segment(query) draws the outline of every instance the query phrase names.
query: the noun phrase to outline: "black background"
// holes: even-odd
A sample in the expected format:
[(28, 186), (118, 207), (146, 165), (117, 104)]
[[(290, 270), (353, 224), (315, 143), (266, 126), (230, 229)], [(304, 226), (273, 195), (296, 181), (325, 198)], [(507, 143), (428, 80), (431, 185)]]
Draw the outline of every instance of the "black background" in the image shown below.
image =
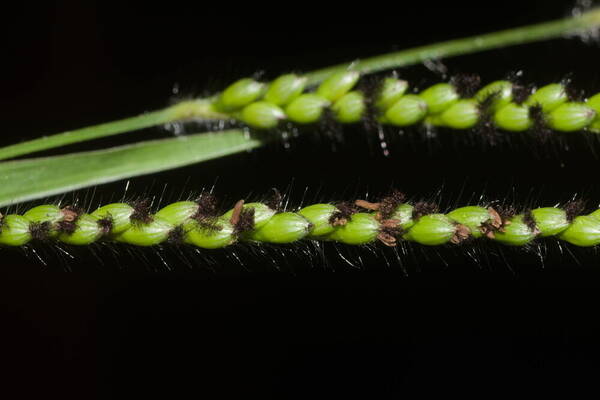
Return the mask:
[[(128, 398), (155, 394), (170, 398), (204, 395), (209, 398), (261, 397), (266, 398), (396, 398), (408, 393), (475, 393), (487, 398), (491, 393), (534, 394), (594, 390), (598, 364), (597, 326), (600, 279), (597, 251), (562, 247), (551, 241), (525, 251), (484, 245), (474, 250), (410, 247), (398, 256), (388, 249), (351, 249), (327, 245), (323, 256), (309, 246), (259, 251), (245, 247), (199, 254), (186, 250), (142, 251), (71, 249), (74, 261), (51, 246), (36, 248), (44, 264), (30, 251), (2, 249), (0, 296), (3, 380), (27, 398), (32, 393), (69, 398)], [(8, 143), (159, 109), (175, 99), (215, 92), (239, 77), (258, 75), (267, 80), (287, 71), (304, 71), (406, 47), (561, 17), (570, 13), (571, 2), (533, 1), (345, 4), (325, 10), (325, 4), (291, 3), (183, 7), (177, 4), (90, 4), (68, 1), (8, 9), (3, 16), (2, 138)], [(165, 201), (213, 185), (226, 206), (241, 198), (262, 198), (273, 186), (287, 192), (291, 205), (310, 202), (376, 196), (396, 186), (413, 197), (438, 200), (444, 207), (478, 201), (479, 195), (521, 205), (549, 206), (578, 195), (593, 209), (600, 200), (596, 179), (599, 164), (597, 139), (582, 134), (558, 135), (548, 143), (514, 134), (492, 147), (475, 133), (443, 132), (427, 140), (419, 129), (385, 132), (392, 156), (382, 156), (376, 134), (353, 126), (331, 131), (307, 129), (286, 148), (281, 140), (255, 152), (131, 180), (130, 193), (157, 196), (165, 189)], [(572, 74), (574, 86), (591, 94), (600, 91), (598, 45), (574, 40), (556, 40), (445, 60), (449, 74), (478, 72), (485, 83), (522, 69), (524, 81), (541, 84), (558, 81)], [(166, 129), (156, 128), (68, 148), (81, 150), (173, 135)], [(420, 88), (443, 78), (421, 65), (398, 71)], [(97, 188), (91, 204), (125, 189), (124, 181)], [(83, 190), (74, 195), (89, 202), (91, 192)], [(198, 126), (184, 128), (191, 134)]]

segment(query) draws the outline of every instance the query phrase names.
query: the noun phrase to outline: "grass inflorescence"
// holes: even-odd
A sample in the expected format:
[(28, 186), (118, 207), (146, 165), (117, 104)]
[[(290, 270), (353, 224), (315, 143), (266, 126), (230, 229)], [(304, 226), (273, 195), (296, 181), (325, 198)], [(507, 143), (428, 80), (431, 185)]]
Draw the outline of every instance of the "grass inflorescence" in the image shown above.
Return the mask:
[[(302, 77), (306, 85), (313, 87), (323, 83), (334, 75), (343, 73), (350, 68), (361, 74), (370, 74), (454, 56), (476, 53), (482, 51), (562, 37), (595, 38), (600, 24), (600, 9), (584, 7), (575, 9), (571, 16), (562, 19), (470, 37), (446, 41), (357, 60), (304, 73)], [(39, 138), (7, 146), (0, 148), (0, 160), (11, 158), (66, 145), (128, 132), (158, 125), (170, 124), (192, 120), (227, 119), (227, 114), (220, 113), (213, 105), (216, 98), (224, 99), (222, 94), (214, 96), (184, 101), (167, 108), (133, 117)], [(246, 81), (248, 91), (241, 96), (231, 98), (234, 108), (240, 106), (239, 100), (247, 99), (254, 90), (260, 89), (260, 84)], [(289, 93), (272, 91), (267, 101), (282, 100), (281, 95), (288, 95), (298, 89), (295, 85)], [(261, 111), (267, 114), (275, 112), (262, 107), (254, 106), (254, 113)], [(356, 97), (344, 100), (348, 103), (355, 103)], [(288, 78), (287, 83), (295, 80)]]
[(420, 124), (432, 127), (441, 127), (458, 130), (476, 129), (489, 134), (498, 130), (517, 132), (532, 130), (538, 132), (556, 131), (567, 132), (587, 130), (596, 133), (600, 132), (600, 94), (585, 98), (565, 82), (536, 87), (508, 80), (499, 80), (482, 86), (478, 75), (457, 75), (448, 82), (435, 84), (419, 92), (409, 90), (409, 82), (395, 77), (384, 78), (379, 83), (359, 84), (360, 75), (357, 71), (350, 70), (332, 74), (312, 91), (306, 91), (306, 78), (292, 74), (283, 75), (267, 85), (248, 78), (242, 79), (229, 86), (214, 101), (214, 107), (220, 112), (257, 129), (274, 129), (285, 121), (301, 125), (314, 124), (330, 118), (338, 123), (347, 124), (363, 122), (369, 125), (380, 124), (402, 127)]
[(277, 191), (264, 202), (237, 201), (234, 207), (223, 213), (219, 212), (218, 203), (213, 195), (205, 193), (193, 200), (173, 202), (153, 213), (150, 201), (145, 199), (104, 205), (89, 213), (78, 207), (49, 204), (39, 205), (21, 214), (9, 214), (0, 216), (0, 246), (24, 246), (36, 241), (83, 246), (99, 242), (119, 243), (145, 247), (165, 244), (188, 245), (206, 249), (225, 248), (239, 242), (258, 245), (263, 244), (281, 245), (306, 241), (324, 241), (356, 246), (380, 243), (391, 248), (409, 241), (426, 246), (455, 245), (467, 246), (475, 241), (492, 241), (511, 246), (528, 246), (539, 238), (554, 237), (579, 247), (590, 247), (600, 244), (600, 209), (584, 215), (582, 202), (569, 202), (562, 206), (520, 209), (492, 202), (488, 204), (460, 207), (442, 213), (438, 205), (429, 201), (407, 201), (403, 193), (394, 191), (376, 202), (359, 199), (344, 202), (312, 204), (293, 211), (285, 210)]

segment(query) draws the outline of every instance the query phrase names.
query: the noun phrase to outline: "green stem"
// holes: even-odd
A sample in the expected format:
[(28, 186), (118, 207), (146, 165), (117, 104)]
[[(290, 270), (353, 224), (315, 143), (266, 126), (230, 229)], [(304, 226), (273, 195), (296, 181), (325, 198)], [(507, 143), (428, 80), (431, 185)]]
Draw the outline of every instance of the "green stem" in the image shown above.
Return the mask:
[[(560, 37), (596, 27), (600, 24), (600, 9), (594, 9), (576, 17), (571, 17), (549, 22), (517, 28), (466, 38), (453, 40), (373, 57), (351, 63), (346, 63), (307, 73), (308, 83), (312, 85), (319, 83), (332, 73), (351, 67), (365, 74), (411, 65), (430, 59), (463, 55), (491, 49)], [(180, 103), (165, 109), (147, 113), (142, 115), (40, 138), (0, 148), (0, 160), (11, 158), (65, 145), (137, 130), (166, 123), (194, 119), (228, 119), (229, 117), (216, 111), (213, 106), (214, 98), (204, 98)]]
[(0, 160), (11, 158), (44, 150), (60, 147), (66, 145), (119, 134), (180, 120), (199, 119), (205, 120), (216, 119), (228, 119), (229, 117), (214, 110), (211, 99), (199, 99), (195, 100), (182, 102), (161, 110), (145, 113), (141, 115), (101, 124), (31, 140), (0, 148)]
[(308, 84), (318, 84), (331, 74), (352, 67), (352, 69), (367, 74), (400, 67), (417, 64), (430, 59), (437, 59), (474, 53), (493, 49), (545, 40), (565, 36), (596, 27), (600, 24), (600, 9), (594, 9), (576, 17), (570, 17), (553, 21), (495, 32), (482, 35), (458, 39), (372, 57), (350, 63), (346, 63), (310, 72), (305, 75), (308, 79)]

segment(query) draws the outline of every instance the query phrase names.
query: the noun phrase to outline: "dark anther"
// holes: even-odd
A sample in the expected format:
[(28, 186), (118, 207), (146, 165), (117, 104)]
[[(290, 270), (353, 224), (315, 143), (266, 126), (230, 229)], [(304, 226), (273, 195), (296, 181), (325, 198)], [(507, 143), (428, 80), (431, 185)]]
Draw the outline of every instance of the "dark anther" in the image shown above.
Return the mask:
[(252, 208), (244, 208), (244, 200), (239, 200), (235, 205), (230, 219), (230, 223), (232, 224), (236, 233), (239, 233), (252, 230), (254, 229), (254, 219), (255, 209), (251, 207)]
[(389, 233), (384, 231), (379, 231), (381, 232), (377, 235), (377, 239), (387, 246), (392, 247), (396, 246), (397, 242), (397, 240), (395, 236)]
[(380, 205), (379, 203), (375, 203), (369, 202), (365, 200), (355, 200), (355, 205), (361, 208), (373, 211), (379, 210)]
[(242, 199), (237, 202), (236, 203), (232, 211), (232, 216), (231, 214), (230, 221), (231, 225), (235, 226), (238, 224), (243, 208), (244, 204), (244, 200)]

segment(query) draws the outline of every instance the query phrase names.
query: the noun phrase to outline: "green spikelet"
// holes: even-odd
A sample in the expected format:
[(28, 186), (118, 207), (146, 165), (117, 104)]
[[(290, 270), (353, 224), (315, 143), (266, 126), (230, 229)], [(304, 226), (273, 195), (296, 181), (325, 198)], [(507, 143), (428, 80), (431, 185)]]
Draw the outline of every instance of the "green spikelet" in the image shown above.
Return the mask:
[(30, 209), (21, 215), (13, 214), (0, 216), (0, 246), (22, 246), (34, 241), (55, 241), (73, 245), (88, 245), (98, 241), (115, 242), (138, 246), (153, 246), (167, 242), (186, 244), (208, 249), (221, 248), (240, 242), (281, 244), (307, 240), (334, 241), (349, 245), (361, 245), (379, 242), (392, 247), (405, 240), (427, 246), (454, 245), (471, 240), (492, 240), (509, 246), (524, 246), (539, 238), (554, 237), (577, 246), (588, 247), (600, 244), (600, 209), (588, 215), (569, 216), (567, 211), (557, 207), (536, 208), (526, 213), (505, 215), (491, 207), (466, 206), (443, 213), (425, 211), (421, 203), (411, 204), (403, 201), (403, 197), (389, 196), (376, 203), (358, 200), (344, 207), (326, 203), (309, 205), (296, 211), (280, 212), (263, 203), (245, 203), (241, 200), (231, 209), (220, 215), (212, 210), (207, 211), (201, 200), (177, 202), (167, 205), (153, 214), (142, 205), (121, 203), (107, 204), (89, 213), (68, 206), (63, 208), (53, 205), (40, 205)]
[[(485, 115), (498, 129), (511, 132), (529, 131), (535, 124), (543, 123), (555, 131), (570, 132), (584, 130), (600, 133), (600, 98), (597, 94), (582, 102), (570, 101), (566, 89), (562, 84), (554, 83), (536, 89), (525, 99), (517, 103), (513, 97), (514, 84), (508, 81), (495, 81), (481, 88), (471, 97), (461, 97), (459, 83), (439, 83), (429, 87), (417, 94), (407, 93), (409, 84), (405, 81), (394, 78), (386, 78), (382, 80), (373, 98), (367, 98), (361, 91), (354, 89), (359, 79), (359, 74), (354, 71), (344, 71), (333, 74), (319, 85), (314, 92), (304, 92), (306, 80), (295, 75), (283, 75), (274, 81), (263, 96), (264, 88), (251, 79), (243, 79), (226, 88), (217, 101), (218, 108), (254, 128), (269, 129), (276, 127), (280, 121), (287, 120), (300, 124), (315, 123), (322, 119), (326, 109), (330, 109), (337, 122), (348, 124), (360, 122), (366, 115), (369, 104), (373, 105), (379, 123), (402, 127), (423, 123), (458, 130), (472, 129), (479, 124)], [(538, 116), (533, 112), (539, 109), (542, 115)]]

